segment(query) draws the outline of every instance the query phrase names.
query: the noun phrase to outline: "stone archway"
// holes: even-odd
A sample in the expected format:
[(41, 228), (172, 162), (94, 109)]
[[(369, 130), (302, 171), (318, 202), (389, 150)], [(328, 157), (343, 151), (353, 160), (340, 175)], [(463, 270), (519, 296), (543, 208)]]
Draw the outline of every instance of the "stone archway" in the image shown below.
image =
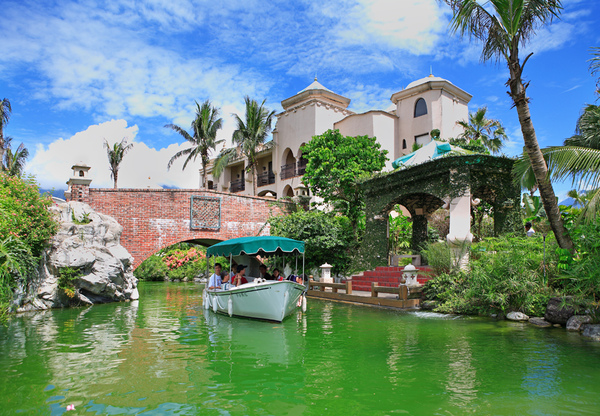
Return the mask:
[(513, 183), (512, 174), (513, 159), (483, 155), (468, 155), (442, 158), (406, 169), (392, 172), (364, 182), (360, 185), (365, 194), (366, 216), (366, 228), (360, 250), (361, 259), (365, 267), (384, 265), (387, 261), (388, 246), (387, 231), (387, 214), (395, 204), (399, 203), (407, 208), (413, 217), (413, 249), (418, 251), (420, 246), (427, 238), (427, 215), (447, 203), (450, 213), (450, 230), (446, 240), (453, 242), (469, 242), (473, 239), (470, 228), (471, 218), (471, 199), (479, 196), (494, 207), (494, 229), (496, 235), (511, 232), (522, 233), (520, 206), (520, 189)]

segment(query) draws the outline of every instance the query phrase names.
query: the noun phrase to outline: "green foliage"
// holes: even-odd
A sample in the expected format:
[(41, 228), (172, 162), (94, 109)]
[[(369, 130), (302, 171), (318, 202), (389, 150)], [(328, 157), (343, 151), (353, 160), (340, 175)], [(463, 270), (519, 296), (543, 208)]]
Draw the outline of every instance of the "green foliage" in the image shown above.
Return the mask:
[(575, 296), (579, 304), (584, 304), (591, 308), (598, 308), (600, 299), (600, 216), (598, 216), (595, 222), (578, 224), (577, 226), (570, 230), (578, 253), (577, 257), (573, 257), (568, 253), (561, 252), (561, 273), (555, 284), (567, 294)]
[(127, 144), (126, 138), (123, 138), (120, 143), (115, 142), (111, 147), (105, 138), (104, 146), (106, 149), (111, 173), (111, 177), (114, 182), (114, 188), (117, 189), (118, 175), (119, 168), (124, 156), (133, 146), (133, 144)]
[(150, 281), (164, 281), (167, 275), (168, 267), (164, 262), (162, 258), (156, 255), (152, 255), (143, 261), (134, 271), (134, 275), (137, 279), (141, 280)]
[(399, 214), (398, 216), (389, 215), (389, 241), (391, 254), (407, 254), (411, 253), (410, 246), (411, 248), (412, 234), (412, 223), (409, 217), (403, 215), (399, 206), (396, 206), (394, 210)]
[(82, 213), (82, 218), (80, 219), (76, 218), (74, 212), (71, 213), (72, 222), (75, 224), (80, 225), (84, 225), (89, 223), (92, 221), (89, 217), (90, 213), (85, 213), (87, 212)]
[(473, 236), (473, 241), (477, 242), (482, 240), (487, 237), (494, 237), (493, 207), (484, 201), (482, 201), (477, 205), (471, 205), (471, 225)]
[(311, 141), (302, 148), (303, 155), (307, 160), (306, 170), (302, 181), (310, 188), (314, 195), (321, 197), (325, 203), (330, 204), (340, 213), (348, 217), (355, 229), (364, 221), (364, 203), (363, 192), (357, 184), (357, 179), (370, 175), (381, 170), (385, 166), (387, 150), (381, 150), (381, 145), (377, 142), (375, 137), (361, 136), (354, 137), (344, 136), (337, 130), (329, 130), (319, 136), (314, 136)]
[[(468, 272), (455, 269), (437, 276), (427, 283), (425, 290), (426, 296), (439, 302), (438, 311), (445, 312), (473, 314), (507, 313), (511, 311), (520, 311), (533, 316), (540, 316), (544, 314), (548, 299), (557, 293), (552, 284), (557, 276), (557, 259), (555, 255), (547, 255), (544, 261), (544, 248), (542, 239), (511, 237), (486, 239), (478, 244), (474, 244), (470, 253), (470, 268)], [(550, 253), (554, 253), (556, 241), (547, 241)]]
[(317, 210), (310, 211), (299, 211), (286, 216), (276, 216), (269, 219), (271, 226), (271, 234), (303, 241), (306, 243), (305, 249), (306, 255), (305, 260), (307, 269), (317, 268), (326, 262), (333, 266), (332, 272), (336, 274), (346, 273), (350, 266), (350, 252), (355, 250), (355, 244), (349, 219), (346, 217)]
[(61, 267), (58, 271), (58, 287), (64, 292), (67, 297), (72, 298), (74, 297), (76, 288), (75, 287), (75, 283), (78, 278), (82, 276), (82, 273), (80, 269), (75, 267)]
[(17, 281), (27, 281), (35, 273), (36, 261), (37, 259), (33, 256), (29, 247), (24, 241), (14, 236), (10, 235), (0, 241), (0, 323), (6, 320), (13, 294), (13, 289), (16, 285)]
[(12, 236), (21, 239), (31, 250), (33, 256), (38, 257), (49, 240), (58, 231), (58, 223), (47, 209), (53, 204), (49, 195), (40, 196), (38, 187), (32, 177), (23, 179), (0, 173), (0, 240)]
[(449, 140), (450, 144), (475, 153), (480, 154), (488, 154), (490, 153), (486, 147), (483, 144), (481, 140), (473, 139), (469, 140), (464, 138), (454, 138)]
[(486, 118), (487, 107), (481, 107), (475, 112), (470, 113), (468, 119), (457, 122), (459, 126), (463, 127), (464, 131), (460, 134), (458, 139), (454, 139), (455, 143), (450, 143), (478, 153), (490, 154), (489, 153), (498, 153), (503, 146), (503, 141), (508, 138), (500, 121)]

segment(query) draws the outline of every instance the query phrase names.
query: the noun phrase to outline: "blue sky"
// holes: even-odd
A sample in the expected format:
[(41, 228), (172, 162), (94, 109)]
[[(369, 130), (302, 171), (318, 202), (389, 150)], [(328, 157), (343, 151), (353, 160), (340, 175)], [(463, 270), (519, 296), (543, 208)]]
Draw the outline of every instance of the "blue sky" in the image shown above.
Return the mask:
[[(488, 105), (489, 116), (502, 120), (510, 136), (504, 153), (514, 156), (522, 151), (522, 141), (517, 116), (506, 93), (507, 70), (504, 64), (480, 63), (480, 45), (448, 34), (449, 9), (434, 0), (378, 0), (272, 1), (110, 0), (55, 1), (3, 0), (0, 18), (0, 98), (9, 98), (14, 112), (4, 134), (13, 137), (13, 144), (25, 143), (31, 154), (25, 171), (35, 174), (42, 187), (64, 189), (73, 163), (81, 161), (91, 166), (92, 187), (111, 187), (108, 164), (102, 144), (105, 138), (111, 143), (126, 137), (135, 147), (124, 159), (119, 176), (120, 187), (172, 186), (191, 189), (198, 186), (200, 161), (182, 171), (180, 162), (167, 171), (167, 162), (173, 154), (187, 146), (180, 136), (162, 126), (171, 122), (189, 128), (196, 101), (210, 100), (220, 108), (225, 125), (219, 136), (229, 140), (233, 130), (232, 113), (243, 114), (243, 96), (265, 101), (268, 107), (280, 112), (280, 102), (308, 86), (315, 76), (328, 88), (351, 99), (350, 109), (357, 112), (388, 108), (390, 96), (414, 80), (433, 74), (448, 80), (473, 95), (469, 110)], [(540, 30), (523, 52), (534, 52), (525, 69), (533, 121), (541, 147), (560, 144), (574, 132), (576, 121), (585, 103), (596, 103), (595, 80), (589, 73), (590, 46), (600, 46), (600, 1), (565, 0), (561, 19)], [(571, 183), (558, 185), (557, 193), (564, 195)]]

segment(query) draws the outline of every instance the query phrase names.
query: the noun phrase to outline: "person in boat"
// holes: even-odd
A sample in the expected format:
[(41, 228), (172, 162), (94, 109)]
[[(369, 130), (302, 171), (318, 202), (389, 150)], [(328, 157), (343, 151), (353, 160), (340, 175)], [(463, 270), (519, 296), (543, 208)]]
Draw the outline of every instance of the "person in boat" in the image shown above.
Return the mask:
[(239, 264), (241, 265), (237, 265), (237, 273), (233, 279), (232, 284), (233, 285), (237, 287), (243, 284), (248, 283), (247, 279), (244, 277), (246, 266)]
[(280, 272), (278, 268), (275, 268), (273, 271), (273, 280), (275, 280), (280, 281), (285, 280), (285, 276), (282, 274)]
[(228, 282), (229, 276), (222, 272), (222, 265), (219, 263), (215, 263), (214, 268), (214, 273), (210, 277), (208, 283), (208, 289), (220, 289), (222, 286), (222, 284)]
[(259, 267), (260, 276), (258, 277), (262, 278), (266, 280), (273, 280), (272, 276), (267, 272), (267, 266), (263, 264), (262, 263)]

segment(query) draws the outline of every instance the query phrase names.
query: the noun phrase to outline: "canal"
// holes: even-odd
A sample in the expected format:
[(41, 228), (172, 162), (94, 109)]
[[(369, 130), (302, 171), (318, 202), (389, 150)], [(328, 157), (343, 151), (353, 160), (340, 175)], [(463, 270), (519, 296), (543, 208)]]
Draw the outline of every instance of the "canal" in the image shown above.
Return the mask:
[[(0, 327), (0, 415), (255, 415), (567, 415), (598, 414), (600, 407), (600, 345), (560, 329), (537, 329), (526, 324), (480, 318), (448, 316), (423, 312), (410, 313), (309, 299), (307, 314), (295, 313), (282, 324), (247, 320), (215, 315), (202, 307), (201, 286), (190, 284), (141, 283), (141, 301), (27, 314), (11, 319), (6, 327)], [(67, 405), (74, 405), (75, 410), (66, 412)]]

